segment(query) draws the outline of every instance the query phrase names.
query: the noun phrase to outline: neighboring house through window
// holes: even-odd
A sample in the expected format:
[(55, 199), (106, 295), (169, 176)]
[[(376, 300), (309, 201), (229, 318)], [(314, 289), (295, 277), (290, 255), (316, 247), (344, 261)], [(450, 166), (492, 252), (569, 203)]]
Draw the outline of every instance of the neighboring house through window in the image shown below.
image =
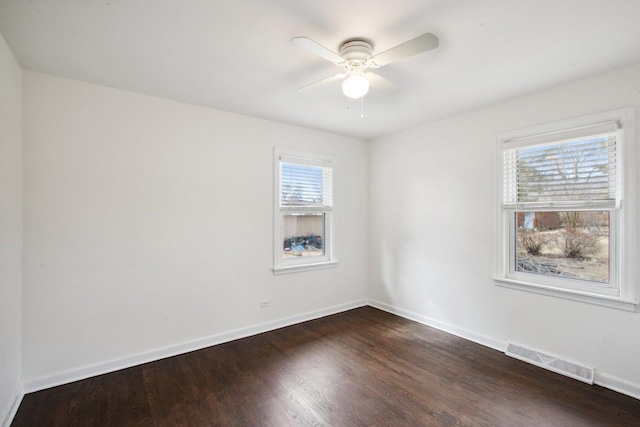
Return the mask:
[(275, 153), (275, 182), (276, 206), (274, 218), (274, 274), (336, 266), (333, 256), (331, 221), (333, 208), (333, 162), (330, 157), (311, 153), (303, 153), (277, 149)]
[(633, 200), (634, 120), (635, 110), (626, 109), (499, 135), (499, 160), (502, 171), (499, 182), (501, 209), (498, 284), (511, 287), (634, 311), (635, 246), (632, 207), (625, 199)]

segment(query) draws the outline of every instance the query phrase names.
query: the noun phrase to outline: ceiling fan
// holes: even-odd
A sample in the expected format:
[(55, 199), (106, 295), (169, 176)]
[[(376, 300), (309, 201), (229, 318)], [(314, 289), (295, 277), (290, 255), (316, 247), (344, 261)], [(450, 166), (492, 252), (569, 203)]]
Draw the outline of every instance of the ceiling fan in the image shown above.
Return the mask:
[(344, 95), (357, 100), (367, 94), (370, 86), (386, 95), (390, 95), (398, 91), (398, 87), (394, 84), (375, 73), (367, 70), (379, 68), (405, 58), (419, 54), (438, 47), (439, 43), (438, 37), (430, 33), (426, 33), (378, 54), (372, 57), (372, 44), (367, 40), (360, 38), (346, 40), (340, 47), (340, 55), (307, 37), (293, 37), (290, 41), (297, 46), (338, 65), (344, 68), (345, 72), (334, 75), (299, 88), (298, 91), (304, 91), (325, 84), (344, 79), (342, 86)]

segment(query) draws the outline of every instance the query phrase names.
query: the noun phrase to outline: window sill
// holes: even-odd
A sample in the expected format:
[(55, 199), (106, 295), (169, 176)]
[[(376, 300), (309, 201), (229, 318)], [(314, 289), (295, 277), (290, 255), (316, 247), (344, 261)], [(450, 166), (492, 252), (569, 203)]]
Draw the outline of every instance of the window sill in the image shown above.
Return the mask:
[(498, 286), (560, 298), (602, 306), (631, 312), (635, 312), (639, 302), (635, 300), (624, 299), (622, 298), (600, 295), (571, 290), (560, 289), (506, 278), (495, 278), (496, 284)]
[(307, 264), (303, 264), (283, 266), (273, 267), (273, 274), (276, 275), (286, 274), (299, 272), (306, 271), (316, 270), (321, 269), (334, 268), (338, 265), (338, 261), (327, 261), (321, 262)]

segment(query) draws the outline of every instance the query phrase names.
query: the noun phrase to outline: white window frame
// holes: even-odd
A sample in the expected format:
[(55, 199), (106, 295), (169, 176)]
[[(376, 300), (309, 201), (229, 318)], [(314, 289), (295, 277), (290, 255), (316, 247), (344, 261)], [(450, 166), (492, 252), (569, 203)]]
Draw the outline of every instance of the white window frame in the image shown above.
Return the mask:
[[(635, 311), (638, 305), (636, 298), (636, 245), (635, 230), (636, 212), (635, 185), (636, 151), (635, 108), (626, 108), (499, 134), (497, 138), (497, 176), (496, 185), (497, 191), (498, 219), (497, 228), (498, 232), (496, 285), (540, 294), (630, 311)], [(614, 209), (610, 209), (610, 281), (608, 285), (597, 285), (583, 281), (515, 271), (515, 214), (516, 210), (507, 208), (504, 203), (503, 150), (512, 146), (516, 140), (533, 139), (539, 136), (544, 138), (555, 133), (566, 132), (608, 122), (619, 122), (621, 126), (617, 136), (616, 145), (619, 157), (617, 161), (622, 173), (617, 174), (619, 197), (618, 206)], [(551, 210), (590, 210), (584, 207), (564, 209), (561, 203)], [(607, 210), (595, 206), (593, 210)]]
[[(274, 153), (274, 250), (274, 264), (273, 271), (274, 275), (337, 267), (333, 252), (333, 205), (315, 209), (306, 208), (294, 209), (281, 207), (281, 164), (284, 158), (286, 163), (327, 167), (331, 169), (332, 178), (331, 184), (334, 188), (335, 176), (335, 159), (331, 156), (315, 153), (303, 152), (280, 148), (275, 148)], [(291, 212), (311, 212), (324, 214), (324, 229), (323, 242), (324, 256), (306, 256), (295, 259), (283, 259), (282, 251), (284, 224), (284, 215)]]

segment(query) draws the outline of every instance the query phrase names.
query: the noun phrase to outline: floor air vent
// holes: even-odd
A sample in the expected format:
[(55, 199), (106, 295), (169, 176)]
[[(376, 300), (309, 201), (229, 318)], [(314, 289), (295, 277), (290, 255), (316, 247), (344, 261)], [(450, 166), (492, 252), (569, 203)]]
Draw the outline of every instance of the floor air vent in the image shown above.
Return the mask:
[(506, 356), (507, 355), (552, 371), (578, 380), (593, 385), (594, 369), (589, 367), (584, 366), (533, 350), (509, 343), (505, 352)]

